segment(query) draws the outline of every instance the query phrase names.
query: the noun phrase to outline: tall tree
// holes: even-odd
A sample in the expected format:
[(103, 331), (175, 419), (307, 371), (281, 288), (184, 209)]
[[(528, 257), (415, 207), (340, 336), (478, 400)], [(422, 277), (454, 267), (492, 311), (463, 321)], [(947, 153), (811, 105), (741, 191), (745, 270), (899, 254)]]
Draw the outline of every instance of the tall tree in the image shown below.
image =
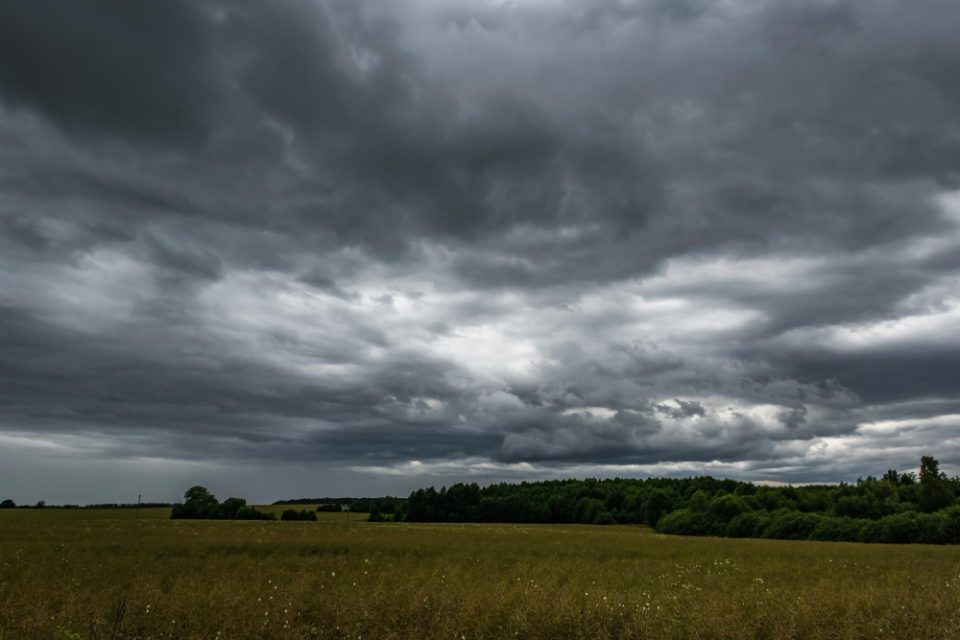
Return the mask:
[(933, 512), (953, 504), (953, 492), (948, 482), (945, 474), (939, 471), (939, 463), (933, 456), (922, 456), (919, 477), (920, 486), (918, 493), (919, 506), (923, 511)]

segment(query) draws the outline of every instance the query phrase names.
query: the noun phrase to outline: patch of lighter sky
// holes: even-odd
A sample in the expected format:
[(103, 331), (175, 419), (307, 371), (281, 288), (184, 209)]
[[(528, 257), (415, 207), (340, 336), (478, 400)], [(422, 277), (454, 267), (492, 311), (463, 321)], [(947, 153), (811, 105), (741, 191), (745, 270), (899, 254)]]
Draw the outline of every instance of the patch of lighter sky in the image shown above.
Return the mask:
[(940, 208), (942, 215), (947, 219), (955, 222), (960, 226), (960, 190), (950, 190), (942, 193), (935, 197), (935, 202)]
[(157, 287), (151, 267), (120, 251), (100, 248), (79, 258), (76, 263), (43, 266), (30, 271), (6, 272), (0, 274), (0, 290), (18, 304), (31, 310), (44, 320), (59, 326), (86, 333), (107, 333), (127, 321), (140, 302), (157, 295)]
[(595, 406), (584, 406), (582, 407), (567, 408), (560, 412), (563, 416), (579, 416), (604, 420), (608, 420), (617, 415), (618, 411), (609, 407)]
[(911, 431), (926, 430), (944, 431), (944, 435), (955, 434), (951, 439), (960, 441), (960, 414), (944, 414), (941, 415), (923, 418), (892, 420), (880, 420), (865, 422), (858, 426), (857, 433), (864, 436), (902, 435)]
[[(662, 462), (650, 464), (612, 464), (566, 463), (546, 465), (526, 462), (508, 463), (477, 457), (427, 462), (413, 460), (394, 466), (359, 465), (348, 468), (353, 472), (389, 477), (425, 477), (457, 479), (461, 478), (498, 480), (505, 479), (555, 479), (577, 477), (652, 477), (708, 474), (718, 477), (750, 477), (752, 466), (751, 461)], [(760, 482), (778, 482), (774, 480), (760, 480)]]
[(16, 434), (12, 433), (0, 433), (0, 448), (6, 451), (18, 450), (22, 453), (34, 452), (38, 450), (43, 453), (58, 453), (64, 455), (68, 455), (75, 452), (73, 444), (68, 438), (66, 442), (60, 435), (46, 437), (33, 433)]
[(702, 256), (698, 257), (684, 257), (669, 259), (657, 274), (643, 279), (638, 283), (637, 290), (641, 295), (656, 296), (695, 292), (702, 295), (707, 294), (712, 290), (736, 290), (763, 293), (775, 293), (783, 291), (783, 282), (790, 282), (792, 290), (796, 291), (796, 286), (817, 287), (815, 279), (810, 277), (820, 266), (822, 262), (819, 258), (801, 256), (739, 259), (720, 256)]
[(779, 343), (801, 349), (806, 345), (817, 344), (838, 351), (852, 353), (892, 347), (901, 348), (927, 346), (941, 348), (951, 345), (960, 345), (960, 336), (956, 329), (960, 324), (960, 299), (941, 300), (942, 309), (932, 310), (928, 313), (919, 313), (878, 321), (823, 327), (795, 329), (783, 335)]
[(256, 359), (283, 370), (295, 371), (308, 376), (344, 376), (360, 372), (363, 362), (325, 361), (324, 353), (338, 354), (348, 345), (354, 357), (368, 357), (381, 347), (363, 334), (376, 335), (378, 331), (370, 322), (374, 315), (360, 313), (358, 308), (340, 297), (318, 290), (279, 274), (235, 272), (207, 288), (197, 296), (198, 316), (211, 334), (222, 340), (243, 346), (245, 357)]

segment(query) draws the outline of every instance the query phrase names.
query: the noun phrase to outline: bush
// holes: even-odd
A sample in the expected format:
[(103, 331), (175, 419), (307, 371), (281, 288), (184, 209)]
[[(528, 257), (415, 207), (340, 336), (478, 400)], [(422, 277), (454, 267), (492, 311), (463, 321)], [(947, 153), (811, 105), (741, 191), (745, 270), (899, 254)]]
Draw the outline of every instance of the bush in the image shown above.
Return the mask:
[(278, 519), (274, 513), (263, 512), (249, 506), (242, 506), (237, 512), (234, 519), (239, 520), (253, 520), (270, 521)]
[(846, 517), (837, 517), (823, 516), (815, 528), (812, 533), (811, 538), (815, 540), (828, 541), (838, 541), (855, 542), (859, 540), (860, 532), (865, 520)]
[(660, 533), (680, 535), (705, 536), (722, 536), (725, 532), (725, 528), (722, 522), (707, 512), (695, 512), (687, 508), (674, 511), (660, 518), (656, 530)]
[(283, 511), (281, 515), (281, 521), (305, 521), (309, 520), (316, 521), (317, 517), (315, 512), (306, 510), (298, 510), (290, 508)]
[(858, 542), (863, 542), (867, 543), (880, 542), (883, 534), (880, 522), (869, 520), (861, 520), (862, 524), (858, 536)]
[(761, 537), (788, 540), (800, 540), (809, 539), (822, 518), (814, 514), (792, 511), (780, 511), (771, 515), (770, 520), (762, 532)]
[(940, 538), (945, 544), (955, 544), (960, 543), (960, 506), (954, 506), (940, 512), (942, 514)]
[(906, 512), (884, 517), (878, 521), (880, 528), (880, 534), (879, 541), (890, 543), (911, 543), (916, 542), (919, 537), (920, 532), (920, 528), (916, 514), (912, 512)]
[(232, 519), (255, 520), (276, 520), (274, 515), (261, 512), (247, 505), (245, 500), (241, 498), (229, 498), (221, 504), (204, 486), (193, 486), (184, 494), (185, 502), (174, 504), (171, 511), (171, 519)]
[(671, 512), (673, 508), (673, 504), (670, 495), (662, 489), (653, 489), (642, 506), (642, 512), (644, 521), (652, 527), (656, 527), (659, 521), (662, 516)]
[(726, 530), (726, 536), (733, 538), (747, 538), (757, 536), (766, 527), (768, 520), (766, 516), (756, 512), (747, 511), (732, 518), (727, 525)]
[(579, 523), (586, 524), (592, 524), (596, 518), (599, 511), (603, 509), (603, 503), (598, 499), (586, 497), (582, 497), (577, 502), (574, 509), (574, 520)]
[(710, 502), (708, 509), (709, 512), (723, 522), (728, 523), (735, 517), (748, 510), (746, 506), (740, 498), (732, 494), (728, 494), (719, 497)]
[(614, 524), (615, 520), (610, 512), (605, 510), (601, 510), (597, 515), (594, 520), (593, 524), (601, 525), (605, 525)]
[(245, 499), (232, 497), (224, 501), (219, 507), (219, 519), (235, 519), (241, 508), (247, 506)]

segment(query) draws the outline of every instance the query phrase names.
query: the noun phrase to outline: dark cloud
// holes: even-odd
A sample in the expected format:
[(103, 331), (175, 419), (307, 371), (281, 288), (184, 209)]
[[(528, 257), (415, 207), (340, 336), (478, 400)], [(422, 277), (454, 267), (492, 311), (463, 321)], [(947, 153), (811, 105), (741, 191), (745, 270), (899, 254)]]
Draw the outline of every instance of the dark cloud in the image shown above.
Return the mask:
[(70, 132), (88, 134), (92, 140), (104, 135), (147, 140), (161, 144), (200, 144), (210, 132), (217, 95), (213, 44), (209, 39), (208, 28), (211, 18), (200, 4), (176, 1), (154, 6), (139, 6), (96, 1), (68, 5), (54, 1), (42, 0), (38, 2), (11, 2), (0, 10), (0, 96), (13, 108), (36, 109)]
[(954, 77), (960, 46), (952, 28), (960, 15), (953, 1), (742, 3), (644, 1), (581, 3), (277, 2), (241, 5), (212, 1), (141, 6), (100, 3), (11, 2), (0, 8), (0, 394), (0, 451), (13, 451), (1, 479), (17, 499), (102, 500), (105, 468), (128, 480), (139, 463), (158, 492), (169, 489), (160, 472), (229, 484), (241, 468), (263, 500), (315, 480), (354, 493), (408, 490), (421, 481), (699, 472), (771, 480), (839, 480), (907, 465), (933, 451), (949, 470), (960, 464), (960, 452), (945, 435), (959, 426), (956, 328), (960, 315), (960, 87)]

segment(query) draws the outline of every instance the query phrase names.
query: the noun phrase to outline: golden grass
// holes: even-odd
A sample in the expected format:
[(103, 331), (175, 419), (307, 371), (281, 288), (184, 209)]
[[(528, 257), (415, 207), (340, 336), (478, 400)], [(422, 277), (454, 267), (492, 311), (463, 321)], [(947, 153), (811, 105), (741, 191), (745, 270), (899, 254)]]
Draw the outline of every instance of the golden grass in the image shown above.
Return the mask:
[(953, 547), (872, 545), (666, 537), (639, 527), (378, 524), (330, 520), (322, 522), (246, 522), (143, 520), (20, 519), (0, 518), (0, 638), (354, 638), (441, 638), (448, 640), (480, 638), (950, 638), (960, 638), (960, 549)]

